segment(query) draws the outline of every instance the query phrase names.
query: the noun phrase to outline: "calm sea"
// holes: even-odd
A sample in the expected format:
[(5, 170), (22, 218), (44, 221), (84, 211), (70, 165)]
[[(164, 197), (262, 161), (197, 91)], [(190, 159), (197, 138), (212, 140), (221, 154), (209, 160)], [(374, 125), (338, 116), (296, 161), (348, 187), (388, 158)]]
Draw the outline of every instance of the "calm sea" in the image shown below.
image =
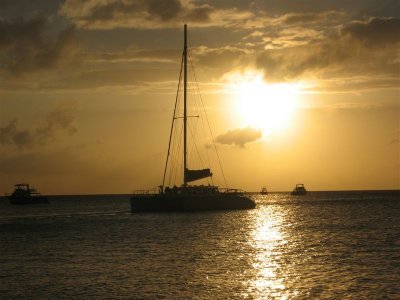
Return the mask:
[(241, 211), (186, 213), (129, 213), (129, 196), (74, 196), (52, 197), (49, 205), (12, 206), (4, 199), (0, 199), (0, 299), (237, 299), (241, 298), (258, 299), (400, 299), (400, 193), (370, 192), (314, 192), (304, 196), (291, 196), (286, 193), (272, 193), (265, 196), (253, 195), (258, 205), (255, 210)]

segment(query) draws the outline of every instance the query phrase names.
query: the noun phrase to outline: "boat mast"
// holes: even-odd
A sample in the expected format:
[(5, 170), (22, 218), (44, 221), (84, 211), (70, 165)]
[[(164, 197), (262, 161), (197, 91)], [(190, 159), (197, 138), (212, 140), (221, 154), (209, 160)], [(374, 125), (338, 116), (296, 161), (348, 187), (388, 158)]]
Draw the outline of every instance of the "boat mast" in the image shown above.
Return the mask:
[(186, 103), (187, 99), (187, 26), (185, 23), (184, 28), (184, 79), (184, 115), (183, 119), (184, 123), (184, 163), (184, 178), (183, 185), (187, 187), (187, 178), (186, 174), (187, 166), (187, 107)]

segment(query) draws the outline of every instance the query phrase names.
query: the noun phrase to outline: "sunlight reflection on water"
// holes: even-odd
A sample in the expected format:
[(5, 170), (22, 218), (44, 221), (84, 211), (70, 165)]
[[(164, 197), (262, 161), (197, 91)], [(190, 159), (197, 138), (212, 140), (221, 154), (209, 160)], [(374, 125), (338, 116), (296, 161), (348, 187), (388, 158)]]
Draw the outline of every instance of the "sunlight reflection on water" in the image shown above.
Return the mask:
[(284, 274), (279, 274), (282, 268), (281, 250), (283, 245), (287, 243), (285, 232), (283, 232), (284, 214), (282, 210), (277, 207), (268, 207), (264, 206), (255, 214), (250, 243), (254, 250), (253, 262), (252, 265), (254, 269), (254, 276), (249, 285), (250, 290), (252, 295), (257, 295), (256, 299), (265, 299), (265, 296), (282, 299), (287, 299), (285, 276)]

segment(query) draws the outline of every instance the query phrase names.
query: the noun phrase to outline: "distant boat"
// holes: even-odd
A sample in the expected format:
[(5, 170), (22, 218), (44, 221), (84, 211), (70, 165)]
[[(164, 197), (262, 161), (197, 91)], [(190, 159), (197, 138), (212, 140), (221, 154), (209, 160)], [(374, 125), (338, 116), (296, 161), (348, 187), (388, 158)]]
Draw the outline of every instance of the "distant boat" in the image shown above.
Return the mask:
[[(131, 212), (156, 211), (189, 211), (212, 210), (247, 209), (255, 208), (256, 204), (251, 198), (247, 197), (243, 191), (236, 189), (221, 189), (217, 186), (211, 185), (189, 185), (188, 183), (194, 181), (213, 176), (210, 169), (191, 170), (188, 166), (187, 129), (187, 118), (192, 116), (187, 116), (187, 61), (188, 57), (187, 36), (187, 26), (185, 23), (184, 28), (184, 45), (181, 66), (181, 75), (183, 70), (184, 83), (183, 106), (183, 118), (176, 115), (178, 101), (176, 102), (174, 112), (170, 136), (167, 158), (165, 166), (163, 181), (157, 192), (143, 191), (138, 191), (130, 198), (131, 208)], [(166, 170), (168, 165), (171, 145), (172, 133), (176, 119), (183, 119), (183, 171), (183, 183), (181, 186), (165, 187)], [(179, 94), (179, 83), (177, 96)]]
[(307, 192), (304, 186), (304, 184), (296, 184), (296, 185), (292, 192), (290, 193), (293, 195), (305, 195)]
[(267, 188), (264, 186), (262, 189), (260, 194), (264, 195), (268, 194)]
[(15, 189), (13, 193), (9, 196), (8, 197), (11, 205), (12, 204), (30, 204), (49, 203), (48, 198), (39, 194), (34, 188), (30, 188), (29, 184), (25, 183), (15, 184)]

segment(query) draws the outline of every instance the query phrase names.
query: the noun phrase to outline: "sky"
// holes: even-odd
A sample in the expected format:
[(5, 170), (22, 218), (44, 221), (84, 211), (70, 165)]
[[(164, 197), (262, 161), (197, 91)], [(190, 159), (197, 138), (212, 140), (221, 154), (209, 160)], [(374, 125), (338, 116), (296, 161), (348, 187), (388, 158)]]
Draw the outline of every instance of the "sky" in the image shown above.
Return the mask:
[(36, 0), (0, 0), (0, 193), (11, 192), (15, 183), (28, 182), (45, 194), (130, 193), (136, 189), (150, 189), (161, 185), (180, 70), (183, 41), (183, 24), (188, 24), (190, 54), (208, 121), (213, 132), (210, 139), (198, 140), (197, 148), (209, 149), (214, 138), (223, 172), (212, 166), (214, 183), (225, 185), (224, 174), (228, 186), (258, 192), (264, 185), (271, 191), (289, 191), (298, 183), (304, 183), (308, 190), (400, 189), (400, 2), (395, 0), (287, 0), (283, 1), (205, 0), (97, 0), (79, 1)]

